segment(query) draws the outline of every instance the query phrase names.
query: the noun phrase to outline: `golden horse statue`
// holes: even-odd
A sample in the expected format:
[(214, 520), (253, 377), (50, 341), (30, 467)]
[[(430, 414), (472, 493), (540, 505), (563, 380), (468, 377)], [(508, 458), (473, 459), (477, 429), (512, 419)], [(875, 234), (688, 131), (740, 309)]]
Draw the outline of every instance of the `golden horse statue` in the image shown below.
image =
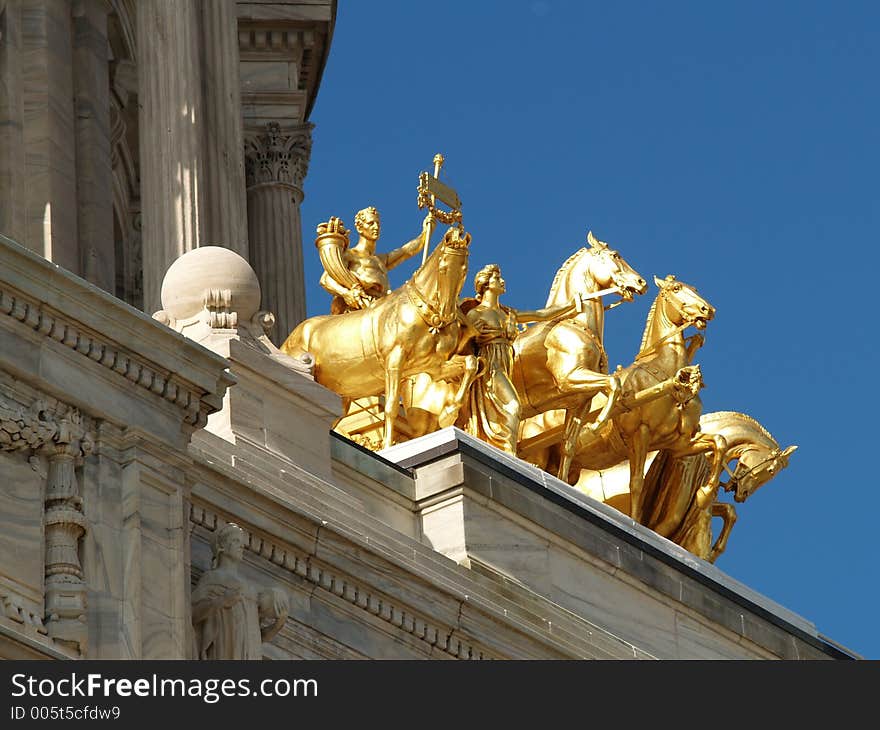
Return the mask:
[[(566, 476), (570, 472), (565, 463), (570, 455), (572, 467), (578, 475), (581, 469), (592, 470), (607, 469), (625, 460), (629, 462), (629, 514), (634, 520), (642, 522), (642, 505), (645, 463), (650, 450), (666, 449), (677, 458), (712, 450), (714, 463), (706, 486), (719, 483), (726, 446), (723, 435), (700, 433), (699, 426), (702, 404), (696, 393), (683, 401), (673, 391), (632, 408), (615, 410), (604, 427), (596, 431), (585, 430), (581, 432), (571, 455), (555, 445), (551, 447), (551, 458), (562, 464), (559, 473)], [(665, 280), (653, 279), (660, 290), (648, 314), (640, 350), (633, 364), (616, 372), (625, 394), (638, 393), (672, 380), (688, 366), (693, 354), (683, 335), (683, 330), (690, 326), (703, 330), (716, 311), (693, 287), (668, 276)]]
[(296, 357), (309, 353), (314, 357), (314, 380), (343, 397), (345, 408), (352, 399), (384, 394), (384, 448), (392, 446), (402, 380), (418, 373), (426, 373), (436, 379), (460, 377), (477, 369), (475, 356), (456, 355), (467, 326), (458, 307), (458, 300), (467, 271), (470, 234), (451, 227), (425, 262), (404, 285), (377, 300), (368, 308), (339, 314), (318, 316), (302, 321), (279, 348), (287, 354)]
[(573, 442), (577, 438), (582, 421), (594, 395), (602, 392), (608, 399), (589, 428), (596, 430), (606, 422), (615, 403), (620, 384), (617, 375), (607, 375), (607, 357), (603, 346), (605, 308), (602, 302), (602, 295), (617, 293), (627, 302), (647, 291), (647, 282), (615, 250), (589, 232), (587, 238), (589, 248), (582, 248), (566, 260), (557, 272), (548, 295), (546, 307), (564, 304), (576, 296), (583, 301), (583, 309), (575, 316), (531, 326), (514, 341), (513, 383), (521, 399), (522, 417), (527, 418), (553, 409), (566, 409), (565, 437)]
[[(619, 294), (623, 301), (632, 301), (635, 294), (645, 294), (648, 283), (614, 250), (588, 232), (588, 247), (583, 247), (569, 257), (557, 271), (547, 299), (547, 308), (564, 305), (576, 299), (583, 303), (578, 313), (531, 326), (514, 340), (513, 351), (512, 382), (520, 398), (522, 419), (553, 409), (570, 408), (571, 418), (566, 420), (567, 432), (572, 433), (571, 424), (597, 392), (608, 395), (607, 405), (594, 423), (601, 424), (614, 404), (614, 396), (619, 386), (618, 378), (607, 375), (607, 359), (603, 345), (605, 307), (602, 302), (603, 295)], [(414, 427), (414, 435), (422, 435), (452, 424), (461, 402), (461, 385), (455, 381), (445, 382), (421, 374), (407, 381), (404, 393), (404, 402), (410, 425)]]
[[(798, 446), (782, 449), (769, 432), (752, 417), (738, 412), (722, 411), (703, 414), (699, 421), (701, 433), (721, 435), (727, 446), (721, 460), (730, 477), (725, 484), (716, 484), (711, 491), (709, 476), (711, 465), (708, 452), (676, 459), (662, 451), (657, 455), (646, 477), (644, 507), (646, 526), (712, 563), (726, 548), (730, 533), (737, 519), (734, 504), (717, 501), (718, 487), (734, 494), (734, 500), (740, 504), (788, 465), (789, 458)], [(723, 524), (716, 541), (712, 544), (712, 517), (722, 517)], [(731, 472), (727, 464), (737, 459), (736, 468)]]

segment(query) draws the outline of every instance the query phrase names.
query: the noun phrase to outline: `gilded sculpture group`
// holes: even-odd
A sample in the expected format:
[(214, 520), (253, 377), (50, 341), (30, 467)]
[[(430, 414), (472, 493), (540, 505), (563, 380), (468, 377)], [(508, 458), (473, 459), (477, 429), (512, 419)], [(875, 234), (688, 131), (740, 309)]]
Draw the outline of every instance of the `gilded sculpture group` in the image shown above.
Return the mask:
[[(658, 288), (634, 363), (610, 374), (602, 341), (606, 310), (647, 292), (647, 282), (615, 250), (589, 233), (586, 247), (580, 248), (558, 269), (544, 308), (525, 312), (500, 303), (506, 287), (499, 265), (486, 265), (474, 275), (474, 297), (460, 297), (468, 269), (470, 235), (463, 230), (458, 197), (436, 179), (443, 158), (436, 157), (434, 176), (421, 174), (418, 203), (429, 210), (418, 237), (387, 253), (376, 252), (381, 217), (373, 206), (357, 212), (354, 221), (359, 240), (350, 246), (350, 234), (338, 217), (318, 226), (316, 244), (324, 270), (320, 283), (332, 295), (331, 314), (306, 319), (290, 335), (280, 349), (294, 357), (308, 353), (315, 359), (314, 379), (342, 396), (345, 412), (334, 429), (367, 447), (378, 450), (453, 424), (499, 449), (540, 466), (707, 560), (714, 561), (725, 548), (735, 517), (734, 506), (717, 499), (721, 486), (741, 502), (785, 467), (795, 447), (782, 448), (756, 420), (736, 412), (702, 413), (700, 368), (692, 360), (703, 343), (701, 331), (714, 316), (714, 308), (691, 286), (670, 276), (654, 280)], [(404, 285), (391, 291), (388, 271), (422, 250), (422, 264)], [(427, 255), (431, 232), (437, 220), (451, 225), (434, 251)], [(722, 517), (723, 527), (713, 543), (712, 517)], [(620, 302), (604, 306), (603, 296), (619, 295)], [(451, 213), (437, 206), (437, 198), (451, 205)], [(699, 332), (685, 338), (690, 326)]]

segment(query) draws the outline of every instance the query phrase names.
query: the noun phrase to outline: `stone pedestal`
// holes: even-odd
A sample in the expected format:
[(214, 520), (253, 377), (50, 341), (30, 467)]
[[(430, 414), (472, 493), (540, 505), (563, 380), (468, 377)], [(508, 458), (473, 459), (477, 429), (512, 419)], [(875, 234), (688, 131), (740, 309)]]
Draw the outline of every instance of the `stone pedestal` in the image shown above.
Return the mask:
[(227, 392), (222, 409), (209, 418), (206, 430), (233, 444), (240, 442), (249, 443), (269, 453), (285, 457), (310, 473), (327, 477), (331, 470), (329, 429), (340, 414), (341, 404), (338, 396), (314, 382), (311, 372), (311, 360), (296, 360), (279, 351), (265, 334), (274, 319), (270, 313), (258, 310), (261, 297), (261, 288), (254, 271), (243, 258), (225, 248), (204, 246), (181, 257), (170, 267), (163, 283), (162, 296), (163, 310), (154, 316), (182, 334), (227, 359), (239, 385)]
[(307, 172), (311, 145), (311, 123), (286, 130), (275, 123), (269, 123), (264, 129), (247, 133), (245, 150), (247, 181), (248, 228), (252, 264), (261, 284), (263, 295), (262, 308), (273, 312), (277, 320), (271, 338), (277, 344), (283, 342), (296, 325), (305, 318), (306, 308), (300, 208), (303, 197), (302, 185)]

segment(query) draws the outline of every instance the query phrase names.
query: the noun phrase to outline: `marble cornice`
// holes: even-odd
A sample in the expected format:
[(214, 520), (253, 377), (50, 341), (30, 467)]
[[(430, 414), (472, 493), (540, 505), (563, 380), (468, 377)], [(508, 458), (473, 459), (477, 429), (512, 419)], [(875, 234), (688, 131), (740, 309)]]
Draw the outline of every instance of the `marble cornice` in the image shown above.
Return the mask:
[(227, 369), (227, 361), (71, 273), (31, 252), (5, 236), (0, 237), (0, 318), (9, 318), (25, 326), (35, 335), (58, 343), (127, 379), (132, 386), (160, 397), (180, 410), (184, 422), (198, 428), (205, 424), (208, 415), (220, 409), (225, 391), (236, 381)]
[[(516, 583), (500, 581), (497, 576), (467, 569), (362, 511), (351, 497), (317, 476), (298, 469), (294, 463), (266, 454), (264, 464), (253, 447), (245, 448), (242, 439), (235, 446), (202, 431), (189, 449), (195, 463), (188, 476), (192, 484), (191, 522), (212, 531), (217, 519), (233, 521), (253, 536), (250, 552), (336, 595), (356, 609), (372, 611), (362, 603), (371, 594), (392, 612), (379, 617), (393, 625), (402, 620), (408, 633), (422, 640), (421, 624), (415, 625), (416, 616), (432, 616), (431, 625), (457, 640), (469, 642), (472, 657), (474, 642), (483, 658), (653, 658), (649, 654)], [(428, 643), (437, 651), (432, 633)]]
[(334, 31), (337, 9), (337, 0), (311, 0), (307, 3), (282, 0), (278, 2), (251, 2), (239, 0), (237, 6), (239, 29), (239, 53), (242, 60), (264, 60), (287, 59), (295, 61), (298, 67), (298, 89), (305, 95), (304, 106), (300, 119), (308, 120), (317, 95), (326, 65)]

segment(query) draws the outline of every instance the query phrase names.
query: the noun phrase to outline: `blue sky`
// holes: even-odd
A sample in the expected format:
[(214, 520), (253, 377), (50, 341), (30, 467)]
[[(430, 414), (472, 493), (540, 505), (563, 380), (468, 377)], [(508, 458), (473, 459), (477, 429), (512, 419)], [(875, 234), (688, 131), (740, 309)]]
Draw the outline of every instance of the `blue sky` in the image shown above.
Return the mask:
[[(356, 210), (374, 204), (382, 215), (381, 251), (398, 246), (418, 233), (423, 215), (416, 205), (416, 179), (438, 150), (447, 158), (442, 178), (458, 190), (472, 244), (466, 294), (470, 296), (472, 274), (487, 262), (500, 264), (509, 289), (502, 302), (522, 309), (543, 306), (556, 269), (584, 243), (587, 229), (614, 246), (644, 276), (671, 274), (693, 285), (718, 309), (697, 359), (703, 368), (703, 411), (737, 410), (757, 418), (783, 446), (799, 445), (788, 469), (741, 506), (728, 550), (716, 564), (728, 574), (815, 623), (821, 633), (870, 659), (880, 659), (880, 635), (876, 621), (880, 582), (876, 539), (880, 497), (873, 461), (878, 410), (875, 306), (880, 218), (880, 171), (879, 4), (864, 2), (600, 2), (573, 0), (447, 0), (443, 2), (341, 0), (330, 57), (311, 119), (317, 126), (302, 212), (309, 316), (328, 312), (329, 296), (317, 285), (321, 267), (312, 243), (316, 224), (336, 214), (351, 228)], [(611, 366), (633, 362), (655, 287), (647, 295), (608, 314), (605, 342)], [(400, 285), (415, 269), (415, 259), (396, 268), (391, 284)]]

